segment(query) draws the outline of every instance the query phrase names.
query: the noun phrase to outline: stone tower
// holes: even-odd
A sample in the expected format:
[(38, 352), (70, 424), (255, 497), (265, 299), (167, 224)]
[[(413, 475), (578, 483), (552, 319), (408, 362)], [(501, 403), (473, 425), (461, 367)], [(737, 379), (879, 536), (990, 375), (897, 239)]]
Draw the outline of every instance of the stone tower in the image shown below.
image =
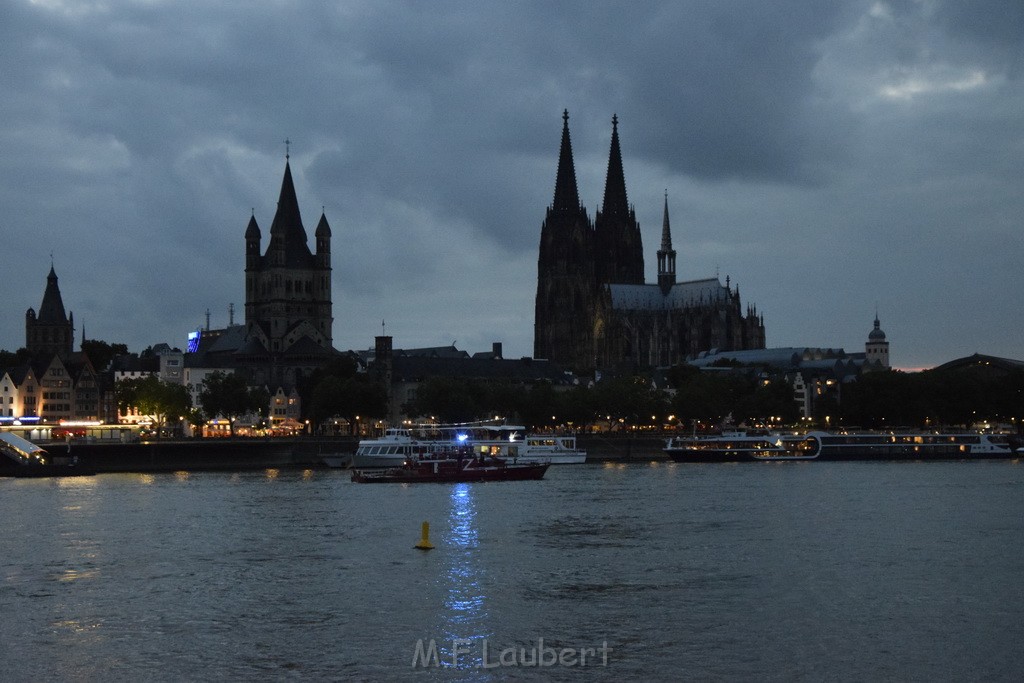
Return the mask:
[(245, 323), (247, 339), (260, 342), (271, 354), (283, 353), (303, 339), (310, 339), (317, 347), (332, 351), (332, 318), (330, 245), (331, 231), (325, 215), (321, 215), (315, 234), (316, 254), (310, 251), (296, 196), (289, 162), (287, 158), (277, 209), (270, 230), (270, 239), (265, 254), (260, 253), (261, 232), (253, 214), (245, 232), (246, 254), (245, 278), (246, 282)]
[(868, 339), (865, 345), (866, 360), (870, 363), (874, 363), (884, 368), (890, 368), (889, 351), (889, 343), (886, 338), (886, 334), (880, 328), (880, 322), (876, 311), (873, 329), (869, 332)]
[(73, 315), (66, 314), (58, 284), (58, 278), (51, 263), (43, 298), (38, 314), (30, 307), (26, 313), (26, 349), (34, 355), (44, 353), (56, 353), (62, 360), (67, 360), (73, 352), (74, 331)]
[(535, 328), (534, 357), (585, 366), (593, 363), (593, 323), (591, 313), (597, 293), (594, 258), (594, 232), (585, 209), (579, 201), (568, 121), (568, 112), (564, 111), (561, 143), (553, 202), (547, 209), (541, 232), (538, 265), (538, 282), (535, 306)]

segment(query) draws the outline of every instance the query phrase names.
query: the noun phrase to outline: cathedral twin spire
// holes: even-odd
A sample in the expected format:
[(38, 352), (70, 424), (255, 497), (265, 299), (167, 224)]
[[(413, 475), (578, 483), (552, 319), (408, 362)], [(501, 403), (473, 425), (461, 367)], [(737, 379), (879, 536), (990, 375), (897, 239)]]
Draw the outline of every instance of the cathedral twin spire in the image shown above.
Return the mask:
[(617, 115), (612, 116), (612, 132), (603, 205), (595, 217), (594, 227), (597, 259), (594, 267), (600, 284), (620, 283), (625, 284), (644, 284), (644, 263), (641, 233), (633, 208), (628, 204), (617, 124)]
[(605, 215), (628, 216), (630, 209), (627, 198), (622, 159), (617, 128), (617, 115), (613, 115), (612, 122), (613, 127), (602, 210)]
[(610, 367), (620, 364), (651, 366), (672, 364), (711, 348), (734, 349), (764, 348), (764, 326), (753, 311), (742, 317), (738, 292), (686, 301), (676, 296), (676, 252), (672, 246), (667, 194), (664, 201), (661, 241), (657, 256), (657, 289), (645, 283), (641, 231), (626, 191), (617, 115), (612, 117), (612, 130), (603, 200), (591, 223), (580, 203), (572, 153), (567, 111), (565, 110), (554, 198), (541, 229), (534, 339), (534, 358), (545, 358), (580, 369)]
[[(564, 109), (561, 143), (553, 203), (549, 215), (549, 220), (556, 216), (565, 227), (577, 224), (570, 217), (581, 219), (588, 225), (587, 240), (593, 244), (593, 270), (598, 285), (614, 283), (644, 284), (644, 265), (641, 232), (633, 210), (628, 201), (618, 129), (617, 114), (612, 117), (612, 130), (603, 203), (592, 224), (586, 219), (585, 210), (580, 203), (575, 171), (568, 120), (568, 112)], [(674, 283), (674, 254), (671, 269)]]
[(579, 211), (581, 205), (577, 187), (568, 121), (569, 117), (567, 110), (563, 111), (563, 127), (555, 189), (554, 199), (552, 207), (555, 211)]

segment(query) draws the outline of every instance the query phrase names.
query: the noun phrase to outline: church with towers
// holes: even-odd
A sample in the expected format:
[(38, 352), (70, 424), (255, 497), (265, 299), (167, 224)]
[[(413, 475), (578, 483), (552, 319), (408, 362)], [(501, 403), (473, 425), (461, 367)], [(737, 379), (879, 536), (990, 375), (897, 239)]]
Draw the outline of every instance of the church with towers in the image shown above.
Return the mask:
[(25, 322), (26, 330), (26, 349), (34, 356), (55, 354), (66, 360), (72, 355), (74, 338), (74, 313), (66, 313), (61, 295), (55, 270), (52, 263), (41, 305), (38, 312), (31, 308), (27, 309)]
[(312, 350), (332, 351), (331, 259), (330, 254), (331, 229), (323, 213), (314, 232), (315, 254), (309, 247), (296, 196), (289, 163), (287, 159), (276, 213), (270, 228), (270, 237), (266, 252), (261, 254), (261, 232), (254, 215), (250, 219), (245, 234), (245, 324), (247, 341), (272, 354), (286, 354), (294, 352), (297, 345), (302, 344)]
[(333, 346), (331, 229), (324, 213), (320, 217), (314, 232), (315, 251), (311, 250), (296, 196), (288, 155), (276, 210), (270, 229), (266, 252), (261, 249), (262, 234), (254, 214), (250, 219), (245, 232), (245, 322), (241, 329), (228, 329), (219, 347), (231, 354), (218, 354), (215, 347), (207, 350), (205, 362), (219, 361), (248, 370), (252, 383), (292, 388), (301, 377), (311, 373), (337, 354)]
[(735, 351), (765, 348), (764, 320), (751, 306), (743, 310), (738, 289), (715, 278), (677, 281), (676, 252), (672, 246), (667, 193), (663, 213), (661, 244), (657, 254), (657, 283), (645, 283), (643, 244), (633, 205), (628, 202), (618, 130), (618, 118), (613, 116), (611, 143), (603, 201), (592, 222), (579, 200), (567, 113), (563, 112), (563, 126), (553, 202), (548, 208), (541, 229), (535, 309), (534, 357), (555, 361), (578, 371), (601, 369), (631, 370), (676, 365), (710, 350)]

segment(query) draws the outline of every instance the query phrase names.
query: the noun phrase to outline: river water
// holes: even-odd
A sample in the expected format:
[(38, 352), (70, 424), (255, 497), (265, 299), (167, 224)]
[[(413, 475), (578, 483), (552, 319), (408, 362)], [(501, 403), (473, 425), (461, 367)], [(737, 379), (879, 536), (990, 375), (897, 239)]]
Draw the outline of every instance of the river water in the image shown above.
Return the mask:
[[(551, 468), (544, 481), (461, 485), (357, 485), (342, 471), (120, 475), (42, 480), (0, 480), (0, 680), (11, 681), (354, 680), (636, 680), (1021, 680), (1024, 667), (1024, 461), (928, 463), (599, 464)], [(434, 551), (414, 550), (423, 521), (430, 521)]]

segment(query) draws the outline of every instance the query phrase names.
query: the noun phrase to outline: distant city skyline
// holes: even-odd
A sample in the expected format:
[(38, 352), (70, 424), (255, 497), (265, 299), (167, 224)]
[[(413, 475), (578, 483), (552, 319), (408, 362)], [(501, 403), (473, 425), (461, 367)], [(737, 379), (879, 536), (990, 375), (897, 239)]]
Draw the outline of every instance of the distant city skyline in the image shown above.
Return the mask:
[(227, 326), (231, 303), (240, 324), (244, 301), (244, 233), (252, 214), (265, 227), (273, 217), (287, 145), (305, 228), (311, 235), (322, 208), (333, 230), (334, 347), (370, 349), (383, 321), (397, 348), (452, 344), (476, 352), (501, 341), (506, 357), (531, 356), (539, 234), (554, 183), (564, 108), (570, 112), (580, 198), (591, 214), (601, 202), (611, 117), (618, 116), (625, 179), (643, 237), (647, 282), (655, 282), (662, 207), (667, 190), (679, 281), (726, 275), (765, 317), (767, 345), (862, 348), (877, 311), (898, 368), (929, 367), (973, 353), (1023, 359), (1021, 288), (1024, 151), (1024, 6), (1018, 2), (648, 3), (629, 8), (605, 2), (486, 4), (308, 3), (237, 10), (204, 3), (7, 2), (2, 27), (0, 201), (4, 207), (0, 347), (12, 351), (25, 345), (25, 310), (40, 307), (51, 259), (79, 342), (82, 334), (138, 350), (163, 341), (184, 349), (190, 329)]

